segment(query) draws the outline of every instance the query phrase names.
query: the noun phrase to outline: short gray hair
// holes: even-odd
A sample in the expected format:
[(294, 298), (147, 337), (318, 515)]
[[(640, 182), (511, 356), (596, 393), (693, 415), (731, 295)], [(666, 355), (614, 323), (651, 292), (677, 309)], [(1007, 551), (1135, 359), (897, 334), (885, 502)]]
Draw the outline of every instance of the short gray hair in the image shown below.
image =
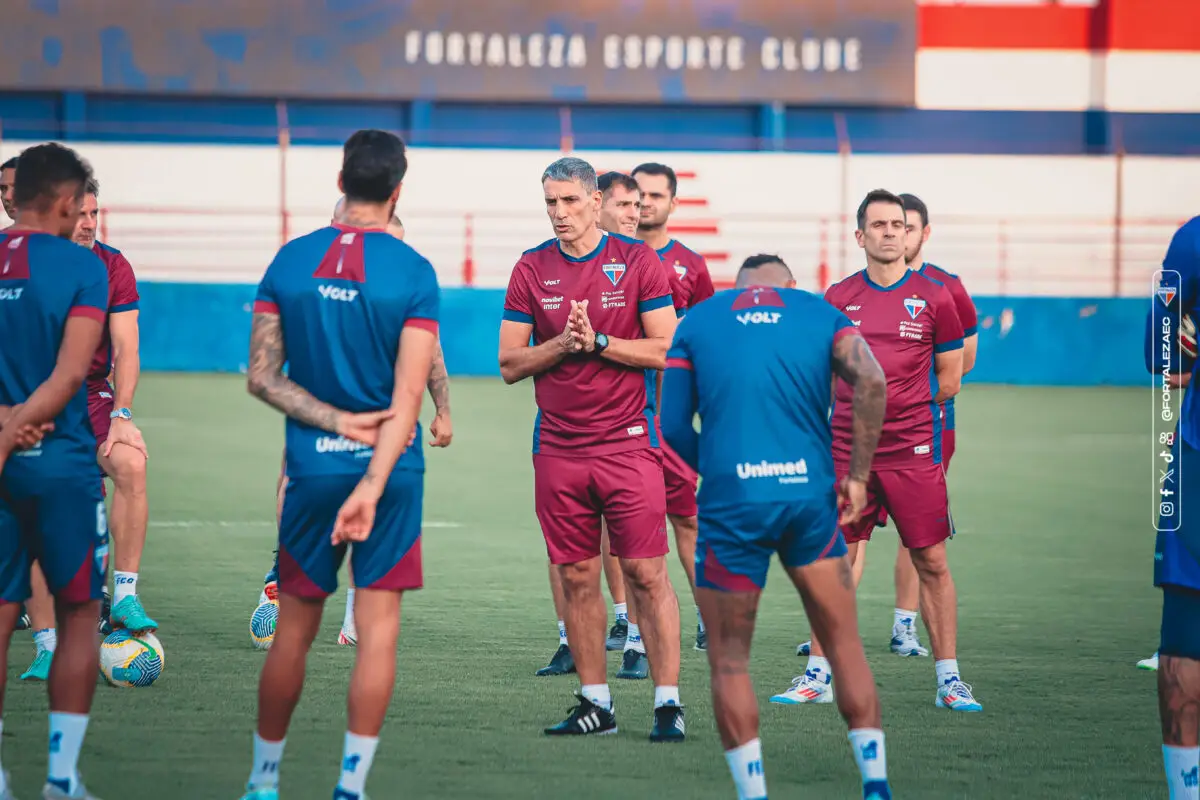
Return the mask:
[(557, 160), (547, 167), (542, 176), (542, 183), (548, 180), (559, 181), (574, 181), (579, 183), (586, 194), (591, 194), (597, 191), (597, 176), (595, 170), (590, 163), (582, 159), (574, 157), (565, 157)]

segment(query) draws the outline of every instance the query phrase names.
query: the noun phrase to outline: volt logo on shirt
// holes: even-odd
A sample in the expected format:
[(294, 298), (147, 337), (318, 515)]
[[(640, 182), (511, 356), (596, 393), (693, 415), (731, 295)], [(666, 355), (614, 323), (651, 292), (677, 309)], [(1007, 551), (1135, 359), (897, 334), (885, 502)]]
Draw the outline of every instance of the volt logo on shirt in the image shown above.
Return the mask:
[(23, 293), (24, 287), (17, 287), (19, 288), (7, 289), (0, 289), (0, 300), (19, 300)]
[(744, 325), (753, 324), (776, 324), (781, 317), (781, 313), (775, 312), (753, 311), (755, 312), (745, 312), (737, 315), (737, 320)]
[(323, 297), (329, 299), (347, 302), (353, 302), (360, 292), (357, 290), (322, 284), (318, 288)]

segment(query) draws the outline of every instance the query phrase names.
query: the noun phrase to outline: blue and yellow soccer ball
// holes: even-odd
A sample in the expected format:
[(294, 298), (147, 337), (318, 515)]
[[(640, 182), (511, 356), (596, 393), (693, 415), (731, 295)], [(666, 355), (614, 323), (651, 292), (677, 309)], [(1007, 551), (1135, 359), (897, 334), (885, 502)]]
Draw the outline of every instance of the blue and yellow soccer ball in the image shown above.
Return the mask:
[(274, 639), (278, 614), (278, 602), (267, 600), (259, 605), (253, 613), (250, 622), (250, 635), (255, 649), (266, 650), (270, 648)]
[(134, 633), (123, 628), (115, 631), (103, 640), (100, 651), (100, 669), (107, 682), (111, 685), (124, 688), (151, 686), (159, 677), (165, 668), (165, 656), (161, 643), (152, 632)]

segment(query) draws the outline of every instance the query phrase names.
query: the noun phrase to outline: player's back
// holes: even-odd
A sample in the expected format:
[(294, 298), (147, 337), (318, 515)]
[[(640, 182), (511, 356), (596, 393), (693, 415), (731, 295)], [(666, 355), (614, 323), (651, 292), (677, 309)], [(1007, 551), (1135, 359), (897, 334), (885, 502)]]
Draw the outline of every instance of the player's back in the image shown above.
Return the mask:
[(798, 289), (755, 288), (723, 290), (687, 314), (672, 353), (686, 352), (694, 370), (701, 423), (699, 464), (702, 480), (699, 496), (700, 508), (713, 508), (747, 502), (778, 502), (832, 496), (834, 479), (829, 413), (833, 342), (839, 331), (852, 328), (850, 321), (818, 296)]
[[(391, 404), (400, 336), (405, 325), (426, 323), (436, 329), (438, 288), (434, 268), (410, 246), (384, 232), (332, 225), (291, 241), (281, 249), (263, 279), (255, 309), (279, 312), (289, 378), (322, 402), (352, 413), (387, 409)], [(288, 475), (345, 473), (364, 471), (373, 451), (369, 447), (311, 427), (289, 417), (287, 424)], [(424, 469), (419, 426), (416, 439), (397, 464), (397, 469)]]
[[(103, 321), (108, 299), (107, 269), (90, 250), (49, 233), (0, 232), (0, 405), (23, 404), (54, 370), (68, 317), (81, 314)], [(54, 421), (55, 427), (35, 449), (16, 453), (6, 464), (5, 474), (18, 473), (34, 476), (55, 476), (95, 470), (95, 436), (88, 417), (86, 389), (82, 385)]]

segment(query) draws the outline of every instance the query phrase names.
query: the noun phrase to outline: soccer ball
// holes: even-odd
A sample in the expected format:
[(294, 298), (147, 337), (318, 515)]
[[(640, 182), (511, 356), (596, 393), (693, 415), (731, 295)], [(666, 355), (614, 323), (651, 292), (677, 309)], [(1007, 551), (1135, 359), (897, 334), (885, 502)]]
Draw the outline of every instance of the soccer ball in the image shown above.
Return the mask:
[(270, 648), (274, 640), (278, 611), (278, 602), (269, 600), (260, 604), (254, 611), (250, 621), (250, 634), (252, 642), (256, 649), (265, 650)]
[(151, 686), (165, 669), (165, 655), (161, 644), (154, 634), (147, 631), (139, 634), (120, 628), (105, 638), (101, 645), (100, 656), (100, 669), (107, 682), (114, 686), (125, 688)]

